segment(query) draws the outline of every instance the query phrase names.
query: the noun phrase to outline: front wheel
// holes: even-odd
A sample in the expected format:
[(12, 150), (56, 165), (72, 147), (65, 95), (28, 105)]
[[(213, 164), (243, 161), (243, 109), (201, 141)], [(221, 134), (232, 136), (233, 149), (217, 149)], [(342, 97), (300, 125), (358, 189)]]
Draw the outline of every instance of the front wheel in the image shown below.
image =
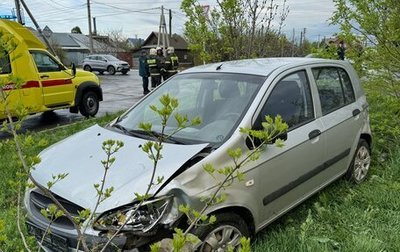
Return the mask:
[(370, 147), (366, 140), (362, 139), (360, 139), (354, 156), (346, 174), (346, 179), (347, 179), (357, 184), (358, 184), (365, 180), (366, 177), (369, 170), (370, 164), (371, 162)]
[(127, 70), (123, 70), (120, 72), (124, 75), (125, 75), (129, 72)]
[(116, 72), (114, 67), (113, 66), (109, 66), (107, 69), (107, 72), (111, 75), (115, 75)]
[(228, 251), (228, 247), (232, 247), (236, 252), (240, 247), (240, 241), (241, 237), (249, 237), (250, 235), (248, 227), (243, 219), (238, 215), (234, 213), (225, 213), (216, 215), (216, 222), (213, 224), (202, 226), (200, 226), (194, 230), (194, 233), (202, 242), (198, 251), (202, 252), (221, 251)]
[(87, 91), (89, 92), (85, 92), (83, 96), (79, 106), (80, 112), (83, 116), (88, 117), (92, 117), (96, 115), (98, 111), (99, 107), (99, 100), (97, 94), (92, 91)]
[(92, 70), (90, 66), (89, 65), (85, 65), (83, 69), (86, 71), (87, 71), (91, 72)]

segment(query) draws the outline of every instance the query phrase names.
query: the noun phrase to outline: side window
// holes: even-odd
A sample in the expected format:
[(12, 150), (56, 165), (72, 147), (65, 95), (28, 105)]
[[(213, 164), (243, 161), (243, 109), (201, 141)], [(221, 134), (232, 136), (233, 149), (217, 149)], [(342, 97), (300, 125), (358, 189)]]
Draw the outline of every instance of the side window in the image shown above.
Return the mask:
[(53, 72), (60, 71), (60, 65), (52, 58), (47, 54), (42, 52), (31, 52), (31, 56), (32, 55), (36, 65), (39, 72)]
[(355, 97), (353, 88), (349, 77), (346, 71), (342, 69), (338, 69), (339, 71), (340, 76), (344, 89), (345, 100), (346, 104), (351, 104), (349, 103), (355, 102)]
[(3, 56), (5, 57), (0, 57), (0, 74), (7, 74), (11, 73), (11, 63), (9, 58), (8, 55)]
[(255, 127), (257, 128), (261, 128), (261, 122), (266, 114), (272, 117), (280, 114), (282, 118), (288, 125), (289, 129), (297, 127), (314, 118), (314, 114), (310, 88), (308, 80), (305, 71), (300, 71), (289, 75), (284, 78), (277, 83), (271, 93), (262, 109), (260, 114), (257, 119)]
[(346, 72), (342, 69), (337, 68), (333, 67), (327, 67), (325, 68), (318, 68), (312, 69), (313, 74), (317, 87), (320, 99), (323, 116), (354, 101), (355, 100), (353, 91), (350, 80)]

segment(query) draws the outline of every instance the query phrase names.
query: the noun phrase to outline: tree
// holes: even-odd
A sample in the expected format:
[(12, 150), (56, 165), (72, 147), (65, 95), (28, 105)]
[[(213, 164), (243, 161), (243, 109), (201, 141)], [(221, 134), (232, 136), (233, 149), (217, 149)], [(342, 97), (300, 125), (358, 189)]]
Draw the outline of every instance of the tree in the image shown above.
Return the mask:
[[(354, 60), (355, 65), (361, 74), (368, 74), (370, 78), (379, 78), (381, 84), (379, 88), (400, 99), (400, 89), (398, 77), (396, 77), (396, 71), (398, 74), (400, 67), (400, 6), (398, 0), (334, 0), (336, 9), (331, 19), (332, 23), (340, 25), (341, 29), (341, 36), (347, 45), (346, 57)], [(363, 73), (367, 69), (369, 70)]]
[(71, 29), (71, 33), (82, 34), (81, 30), (79, 26), (76, 26)]
[[(189, 48), (204, 62), (211, 62), (256, 57), (264, 57), (274, 54), (282, 55), (285, 44), (287, 40), (281, 33), (282, 28), (289, 12), (289, 8), (284, 0), (282, 6), (275, 3), (275, 0), (217, 0), (217, 6), (211, 9), (207, 6), (201, 6), (196, 0), (184, 0), (180, 7), (189, 19), (185, 24), (185, 29), (184, 33), (189, 43)], [(266, 48), (267, 44), (271, 48)]]

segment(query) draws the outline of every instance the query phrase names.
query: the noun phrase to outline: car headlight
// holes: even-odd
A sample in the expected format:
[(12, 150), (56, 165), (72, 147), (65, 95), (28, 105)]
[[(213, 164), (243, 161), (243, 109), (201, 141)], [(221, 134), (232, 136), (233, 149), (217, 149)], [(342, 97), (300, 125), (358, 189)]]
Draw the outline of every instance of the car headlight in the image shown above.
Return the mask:
[(147, 201), (145, 201), (141, 206), (137, 203), (107, 212), (99, 216), (98, 218), (94, 223), (93, 227), (98, 230), (108, 231), (111, 230), (118, 230), (126, 221), (126, 225), (122, 229), (122, 231), (129, 231), (146, 232), (152, 229), (164, 216), (167, 211), (170, 207), (172, 203), (172, 196), (170, 195)]

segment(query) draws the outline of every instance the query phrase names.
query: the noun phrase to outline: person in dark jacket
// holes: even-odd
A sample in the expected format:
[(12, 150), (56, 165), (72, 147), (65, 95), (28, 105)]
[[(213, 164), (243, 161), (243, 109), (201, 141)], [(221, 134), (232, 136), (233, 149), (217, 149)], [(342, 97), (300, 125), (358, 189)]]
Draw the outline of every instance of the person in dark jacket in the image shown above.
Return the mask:
[(339, 42), (337, 50), (338, 57), (340, 60), (344, 60), (345, 58), (345, 49), (346, 51), (345, 45), (343, 40)]
[(178, 71), (179, 64), (177, 55), (174, 52), (174, 47), (168, 47), (167, 50), (167, 54), (165, 67), (167, 71), (167, 78), (168, 78), (176, 74)]
[[(163, 54), (163, 48), (159, 47), (156, 48), (157, 52), (157, 58), (159, 62), (159, 67), (161, 76), (163, 81), (164, 81), (168, 78), (167, 75), (168, 73), (166, 69), (166, 64), (169, 64), (166, 62), (166, 58)], [(161, 82), (161, 77), (160, 80)]]
[(158, 56), (157, 55), (157, 51), (155, 48), (151, 48), (153, 49), (150, 49), (150, 55), (147, 60), (147, 63), (149, 68), (151, 79), (151, 87), (154, 88), (158, 86), (161, 82), (160, 67), (160, 60)]
[(150, 91), (148, 88), (149, 81), (148, 80), (149, 75), (150, 77), (149, 67), (147, 63), (147, 54), (145, 50), (142, 50), (141, 55), (139, 58), (139, 74), (142, 78), (143, 92), (144, 95), (148, 94)]

